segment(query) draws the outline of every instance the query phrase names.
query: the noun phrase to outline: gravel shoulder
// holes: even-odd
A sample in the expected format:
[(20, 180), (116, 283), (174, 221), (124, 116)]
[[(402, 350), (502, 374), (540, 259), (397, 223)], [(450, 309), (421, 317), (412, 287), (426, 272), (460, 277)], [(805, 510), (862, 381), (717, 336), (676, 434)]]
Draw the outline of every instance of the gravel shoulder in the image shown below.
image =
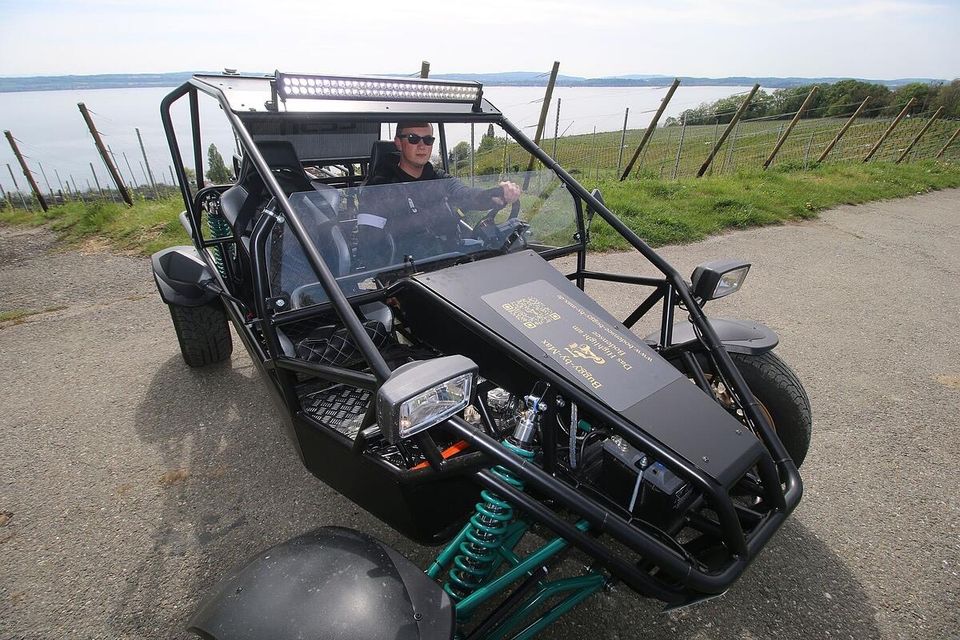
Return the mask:
[[(205, 372), (190, 371), (181, 361), (168, 312), (156, 294), (147, 259), (57, 248), (48, 231), (0, 227), (0, 312), (29, 311), (34, 314), (0, 325), (0, 638), (187, 638), (182, 628), (204, 593), (226, 569), (265, 547), (319, 525), (336, 524), (367, 530), (422, 563), (435, 551), (414, 546), (305, 472), (279, 426), (278, 414), (239, 340), (232, 359)], [(794, 516), (736, 586), (722, 598), (669, 614), (622, 588), (591, 600), (561, 620), (544, 638), (575, 638), (600, 629), (605, 637), (732, 638), (956, 638), (960, 618), (960, 343), (960, 189), (899, 200), (834, 209), (814, 221), (725, 234), (693, 245), (665, 247), (660, 252), (684, 274), (706, 259), (741, 256), (754, 264), (743, 291), (706, 308), (710, 315), (762, 320), (782, 337), (777, 353), (790, 363), (806, 386), (814, 412), (814, 441), (802, 471), (807, 492)], [(626, 317), (643, 294), (599, 284), (587, 289), (618, 317)], [(635, 254), (602, 254), (588, 259), (590, 269), (635, 273), (639, 265)]]

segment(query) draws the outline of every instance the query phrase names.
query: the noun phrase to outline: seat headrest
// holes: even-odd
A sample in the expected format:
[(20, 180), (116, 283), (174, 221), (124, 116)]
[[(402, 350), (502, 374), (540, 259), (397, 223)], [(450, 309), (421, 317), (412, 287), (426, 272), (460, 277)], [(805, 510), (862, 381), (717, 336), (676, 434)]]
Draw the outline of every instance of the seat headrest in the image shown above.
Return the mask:
[(399, 160), (399, 153), (393, 141), (389, 140), (379, 140), (374, 142), (371, 151), (369, 170), (370, 175), (376, 175), (382, 167), (391, 164), (397, 164)]
[[(287, 178), (280, 183), (286, 192), (310, 190), (310, 178), (306, 174), (293, 146), (289, 141), (281, 140), (265, 140), (256, 143), (258, 148), (266, 163), (276, 173), (279, 169)], [(251, 191), (259, 191), (260, 178), (248, 154), (244, 154), (237, 183), (245, 186)]]
[(303, 168), (292, 143), (284, 140), (266, 141), (267, 140), (256, 143), (259, 149), (266, 162), (272, 169), (281, 168), (285, 168), (303, 174)]

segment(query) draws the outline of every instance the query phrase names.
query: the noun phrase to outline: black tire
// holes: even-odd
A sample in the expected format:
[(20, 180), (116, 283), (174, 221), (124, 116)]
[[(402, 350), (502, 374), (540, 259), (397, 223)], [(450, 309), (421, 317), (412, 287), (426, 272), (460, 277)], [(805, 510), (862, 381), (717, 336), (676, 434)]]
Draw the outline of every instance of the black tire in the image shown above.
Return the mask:
[(812, 415), (808, 397), (800, 381), (787, 364), (772, 352), (767, 352), (760, 355), (750, 355), (735, 353), (729, 354), (756, 398), (768, 411), (778, 435), (797, 467), (801, 466), (809, 449), (812, 433)]
[(226, 313), (219, 299), (203, 305), (194, 307), (168, 305), (176, 332), (182, 356), (186, 364), (191, 367), (200, 367), (223, 361), (229, 358), (233, 348), (231, 335)]

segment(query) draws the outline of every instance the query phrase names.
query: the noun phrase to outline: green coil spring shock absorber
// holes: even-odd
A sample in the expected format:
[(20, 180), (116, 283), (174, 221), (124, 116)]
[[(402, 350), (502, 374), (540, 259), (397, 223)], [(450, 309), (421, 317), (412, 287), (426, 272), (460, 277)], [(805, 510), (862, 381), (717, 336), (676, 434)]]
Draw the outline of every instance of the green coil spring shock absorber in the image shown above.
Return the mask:
[[(227, 237), (231, 235), (230, 227), (220, 211), (218, 199), (209, 199), (205, 204), (208, 225), (212, 238), (218, 238)], [(227, 278), (226, 268), (224, 262), (224, 254), (225, 246), (221, 245), (213, 248), (212, 252), (217, 270), (223, 278)]]
[[(499, 548), (513, 519), (514, 510), (511, 504), (492, 491), (486, 489), (481, 492), (481, 501), (475, 505), (475, 513), (470, 519), (469, 524), (443, 588), (454, 602), (458, 602), (472, 593), (481, 586), (494, 568)], [(546, 406), (539, 397), (531, 395), (525, 398), (527, 409), (515, 430), (513, 436), (502, 441), (502, 445), (514, 454), (527, 459), (534, 458), (533, 440), (540, 415)], [(525, 485), (507, 469), (498, 465), (491, 470), (507, 483), (521, 491)]]

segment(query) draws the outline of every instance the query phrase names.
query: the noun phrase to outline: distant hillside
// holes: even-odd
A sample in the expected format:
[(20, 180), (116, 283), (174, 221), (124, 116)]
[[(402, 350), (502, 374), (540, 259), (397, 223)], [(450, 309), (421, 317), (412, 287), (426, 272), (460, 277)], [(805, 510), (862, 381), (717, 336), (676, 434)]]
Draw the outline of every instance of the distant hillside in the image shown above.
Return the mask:
[[(18, 77), (0, 77), (0, 92), (107, 89), (115, 88), (174, 87), (188, 80), (194, 72), (177, 72), (156, 74), (110, 74)], [(845, 78), (751, 77), (741, 76), (717, 78), (681, 76), (682, 86), (744, 86), (759, 83), (766, 88), (787, 88), (812, 84), (832, 83)], [(562, 75), (558, 76), (558, 86), (573, 86), (652, 87), (670, 85), (674, 76), (636, 74), (608, 77), (590, 78)], [(459, 74), (438, 74), (430, 77), (437, 79), (462, 80), (474, 81), (493, 86), (545, 86), (550, 74), (543, 72), (498, 72), (493, 73)], [(939, 79), (921, 78), (868, 81), (893, 88), (914, 82), (930, 83), (943, 81)]]
[(173, 87), (183, 83), (192, 76), (193, 72), (179, 72), (175, 73), (151, 74), (116, 74), (49, 76), (15, 77), (0, 77), (0, 92), (71, 90), (78, 90), (120, 88)]

